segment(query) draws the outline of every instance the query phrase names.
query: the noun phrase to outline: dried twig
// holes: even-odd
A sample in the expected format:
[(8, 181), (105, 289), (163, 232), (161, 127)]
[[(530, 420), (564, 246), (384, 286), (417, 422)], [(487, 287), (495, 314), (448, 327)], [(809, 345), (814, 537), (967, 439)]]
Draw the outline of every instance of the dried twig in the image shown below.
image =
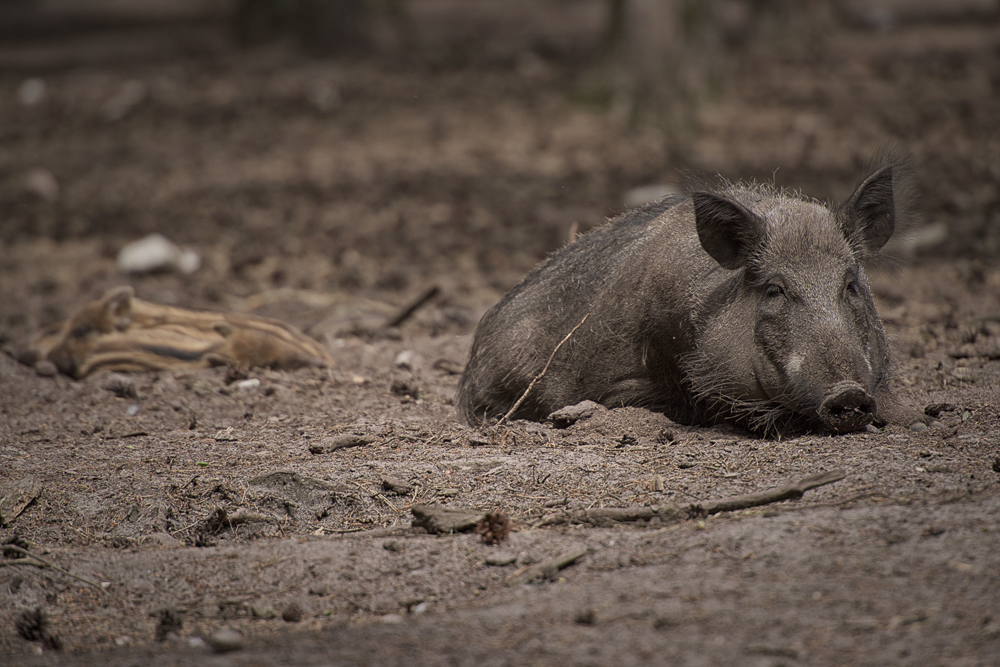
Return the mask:
[(536, 375), (521, 396), (508, 412), (500, 418), (494, 428), (506, 421), (514, 414), (524, 401), (530, 392), (546, 373), (555, 356), (564, 343), (582, 326), (591, 313), (587, 313), (582, 319), (554, 348), (547, 362), (540, 373)]
[(386, 323), (385, 328), (394, 328), (399, 326), (408, 319), (420, 308), (440, 293), (440, 288), (435, 285), (425, 291), (413, 302), (406, 307), (392, 319)]
[(0, 525), (7, 525), (13, 523), (23, 510), (36, 499), (45, 487), (40, 480), (32, 475), (21, 480), (0, 484)]
[(781, 487), (750, 494), (742, 495), (704, 503), (692, 503), (687, 509), (689, 517), (705, 516), (725, 511), (733, 511), (787, 500), (800, 498), (805, 491), (841, 480), (846, 476), (846, 471), (840, 469), (809, 476)]
[(644, 521), (657, 517), (665, 523), (680, 521), (684, 518), (697, 518), (728, 511), (732, 511), (799, 498), (808, 490), (843, 479), (846, 475), (845, 470), (836, 470), (806, 477), (781, 487), (773, 488), (760, 492), (700, 503), (693, 503), (683, 508), (667, 503), (655, 506), (589, 508), (580, 510), (556, 512), (543, 517), (531, 528), (567, 524), (587, 524), (595, 526), (608, 526), (617, 523)]
[(101, 584), (80, 576), (73, 574), (62, 568), (34, 554), (23, 548), (10, 543), (0, 546), (0, 550), (5, 551), (12, 551), (21, 554), (24, 558), (9, 560), (0, 560), (0, 566), (13, 565), (30, 565), (44, 569), (48, 568), (89, 585), (104, 593), (104, 588)]
[(545, 560), (517, 571), (505, 579), (503, 583), (508, 586), (513, 586), (530, 583), (539, 579), (553, 579), (559, 571), (573, 564), (589, 552), (588, 547), (564, 553), (556, 557)]
[(532, 528), (569, 523), (578, 524), (589, 524), (595, 526), (609, 526), (617, 523), (641, 521), (648, 521), (656, 516), (665, 522), (681, 520), (683, 514), (673, 505), (669, 503), (657, 506), (615, 507), (592, 508), (575, 511), (565, 511), (553, 513), (545, 516), (537, 523)]

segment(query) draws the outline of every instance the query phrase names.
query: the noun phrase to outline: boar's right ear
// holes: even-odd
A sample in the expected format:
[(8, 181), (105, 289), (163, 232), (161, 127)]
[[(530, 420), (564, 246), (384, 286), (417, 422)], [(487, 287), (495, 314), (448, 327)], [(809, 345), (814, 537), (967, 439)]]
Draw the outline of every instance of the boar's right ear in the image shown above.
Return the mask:
[(853, 194), (840, 209), (840, 225), (847, 240), (858, 240), (867, 252), (876, 253), (882, 248), (892, 235), (895, 229), (896, 217), (896, 206), (894, 194), (894, 176), (895, 166), (891, 161), (877, 168), (860, 183)]
[(113, 330), (120, 331), (126, 330), (132, 324), (134, 289), (128, 285), (110, 290), (102, 300), (102, 314)]
[(694, 206), (697, 232), (703, 249), (724, 268), (732, 270), (742, 267), (748, 259), (754, 247), (760, 244), (764, 233), (764, 223), (755, 215), (737, 202), (712, 193), (696, 192), (692, 195)]

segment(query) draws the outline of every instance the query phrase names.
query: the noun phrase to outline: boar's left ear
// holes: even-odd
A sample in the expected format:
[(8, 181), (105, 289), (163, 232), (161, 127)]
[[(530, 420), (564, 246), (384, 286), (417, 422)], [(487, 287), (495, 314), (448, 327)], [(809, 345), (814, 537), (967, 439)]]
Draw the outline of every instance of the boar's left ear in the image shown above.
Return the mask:
[(129, 286), (123, 286), (109, 291), (102, 300), (102, 308), (105, 316), (115, 331), (123, 331), (131, 325), (133, 316), (133, 306), (134, 290)]
[(839, 211), (840, 224), (845, 237), (851, 241), (858, 240), (867, 252), (876, 253), (885, 245), (895, 230), (896, 218), (896, 206), (894, 194), (894, 164), (888, 163), (878, 168), (863, 180), (852, 195), (842, 206)]
[(740, 268), (746, 263), (754, 248), (762, 242), (764, 235), (764, 224), (762, 220), (737, 202), (713, 193), (695, 192), (692, 196), (694, 206), (697, 232), (703, 249), (724, 268), (732, 270)]

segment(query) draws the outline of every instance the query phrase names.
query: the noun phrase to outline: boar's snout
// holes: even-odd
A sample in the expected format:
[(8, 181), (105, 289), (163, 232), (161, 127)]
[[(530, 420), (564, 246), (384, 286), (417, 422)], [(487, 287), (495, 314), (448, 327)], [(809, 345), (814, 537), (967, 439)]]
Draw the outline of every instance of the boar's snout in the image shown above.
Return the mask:
[(60, 372), (71, 377), (76, 377), (77, 367), (77, 363), (72, 354), (63, 347), (57, 347), (47, 356), (53, 363)]
[(818, 413), (825, 426), (834, 431), (842, 433), (860, 430), (873, 421), (876, 413), (876, 400), (859, 385), (853, 382), (842, 382), (833, 387), (821, 403)]

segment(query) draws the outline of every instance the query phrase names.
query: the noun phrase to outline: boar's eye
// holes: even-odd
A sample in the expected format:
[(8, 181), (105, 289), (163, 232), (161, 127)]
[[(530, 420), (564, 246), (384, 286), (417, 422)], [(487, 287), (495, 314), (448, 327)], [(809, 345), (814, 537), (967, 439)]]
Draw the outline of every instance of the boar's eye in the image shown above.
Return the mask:
[(846, 294), (850, 296), (860, 296), (860, 290), (859, 286), (857, 282), (852, 280), (853, 281), (849, 282), (845, 289)]
[(88, 324), (84, 324), (76, 327), (71, 331), (71, 337), (78, 339), (82, 339), (87, 337), (93, 331), (93, 327)]
[(779, 285), (775, 283), (771, 283), (765, 286), (765, 296), (769, 298), (773, 298), (785, 295), (784, 289)]

